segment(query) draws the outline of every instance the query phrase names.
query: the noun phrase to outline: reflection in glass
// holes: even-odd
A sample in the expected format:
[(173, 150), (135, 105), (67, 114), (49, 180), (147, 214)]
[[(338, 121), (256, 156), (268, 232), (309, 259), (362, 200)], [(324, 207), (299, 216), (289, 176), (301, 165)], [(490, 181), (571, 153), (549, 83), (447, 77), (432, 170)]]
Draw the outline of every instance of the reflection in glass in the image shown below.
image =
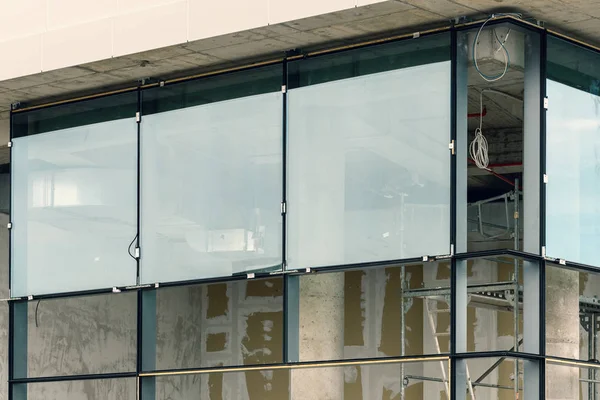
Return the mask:
[(450, 340), (450, 264), (441, 262), (352, 270), (343, 272), (332, 272), (301, 275), (300, 280), (299, 311), (300, 361), (319, 361), (366, 358), (448, 353)]
[(600, 358), (598, 347), (598, 338), (600, 318), (599, 296), (600, 298), (600, 273), (594, 273), (566, 268), (562, 266), (547, 264), (546, 272), (546, 353), (551, 356), (583, 360), (594, 360)]
[(232, 282), (185, 286), (157, 289), (157, 308), (156, 337), (157, 349), (155, 368), (160, 369), (190, 368), (283, 363), (283, 279), (278, 277), (269, 279), (256, 279)]
[(466, 312), (467, 322), (467, 351), (472, 352), (495, 351), (524, 351), (523, 322), (523, 277), (524, 269), (529, 267), (528, 263), (521, 260), (503, 256), (472, 259), (467, 261), (467, 282), (468, 300)]
[(29, 377), (59, 376), (85, 374), (127, 372), (134, 371), (136, 367), (136, 330), (137, 296), (133, 291), (118, 294), (52, 299), (28, 303), (29, 322), (27, 343), (28, 357), (27, 364)]
[(142, 133), (142, 200), (141, 207), (142, 229), (142, 253), (141, 283), (148, 283), (208, 278), (279, 266), (281, 262), (281, 217), (280, 213), (282, 156), (282, 111), (281, 93), (269, 93), (149, 115), (143, 118)]
[(395, 70), (289, 90), (288, 244), (290, 269), (297, 268), (405, 258), (429, 254), (449, 254), (450, 153), (448, 147), (450, 132), (450, 62), (440, 62), (427, 65)]
[(550, 361), (546, 365), (546, 399), (597, 399), (600, 394), (600, 372), (598, 367), (587, 367), (568, 362), (567, 363)]
[(137, 195), (136, 190), (136, 119), (130, 118), (66, 129), (13, 139), (12, 160), (12, 205), (12, 296), (94, 289), (136, 284), (136, 262), (128, 253), (128, 246), (136, 236)]
[[(466, 398), (479, 400), (482, 399), (522, 399), (526, 383), (523, 377), (524, 364), (522, 360), (511, 358), (501, 357), (503, 358), (471, 358), (466, 360), (467, 372), (470, 383), (467, 388), (469, 392)], [(515, 365), (518, 365), (519, 374), (515, 374)]]
[(323, 399), (348, 400), (393, 399), (420, 400), (449, 398), (449, 386), (446, 386), (441, 367), (448, 369), (448, 360), (443, 359), (439, 361), (432, 361), (322, 367), (291, 369), (259, 370), (232, 372), (214, 372), (192, 375), (156, 376), (156, 399), (182, 400), (195, 399), (259, 400), (273, 400), (290, 399), (294, 400)]
[(547, 255), (590, 265), (599, 265), (597, 251), (600, 240), (600, 96), (556, 82), (548, 79), (547, 84), (548, 96), (552, 104), (547, 113), (547, 172), (549, 179), (547, 186)]
[(137, 396), (136, 391), (137, 387), (135, 378), (121, 378), (119, 379), (87, 380), (82, 380), (55, 382), (31, 383), (27, 384), (27, 398), (32, 399), (56, 400), (75, 399), (91, 399), (114, 400), (136, 400)]

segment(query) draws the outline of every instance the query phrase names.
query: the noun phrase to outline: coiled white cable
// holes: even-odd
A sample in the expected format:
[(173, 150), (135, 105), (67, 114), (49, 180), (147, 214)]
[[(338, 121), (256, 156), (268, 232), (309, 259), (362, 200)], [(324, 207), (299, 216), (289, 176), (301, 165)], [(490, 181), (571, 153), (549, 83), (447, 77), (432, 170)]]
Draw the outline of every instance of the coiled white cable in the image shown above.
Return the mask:
[(469, 147), (469, 153), (471, 158), (475, 163), (478, 168), (485, 169), (489, 166), (488, 145), (487, 139), (483, 135), (482, 130), (483, 108), (483, 90), (480, 93), (480, 102), (479, 127), (475, 131), (475, 137), (471, 143)]

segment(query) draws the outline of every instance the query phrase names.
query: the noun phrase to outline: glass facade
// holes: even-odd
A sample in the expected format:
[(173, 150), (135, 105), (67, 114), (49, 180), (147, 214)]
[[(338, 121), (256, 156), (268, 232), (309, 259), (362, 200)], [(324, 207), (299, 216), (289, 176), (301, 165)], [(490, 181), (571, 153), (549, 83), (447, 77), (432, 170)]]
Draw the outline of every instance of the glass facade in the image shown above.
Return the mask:
[[(444, 32), (301, 57), (193, 79), (169, 81), (103, 97), (11, 112), (11, 172), (9, 346), (9, 400), (58, 396), (63, 390), (79, 397), (115, 399), (305, 399), (484, 400), (491, 399), (596, 398), (599, 270), (594, 256), (600, 223), (597, 154), (600, 56), (595, 52), (511, 18), (486, 25), (456, 27)], [(489, 140), (489, 164), (483, 168), (471, 146), (480, 128)], [(491, 82), (483, 78), (505, 64), (508, 79)], [(510, 67), (499, 50), (512, 54)], [(474, 46), (480, 50), (480, 64), (474, 57)]]
[(12, 219), (15, 228), (12, 232), (11, 265), (12, 270), (11, 293), (14, 297), (49, 293), (78, 291), (118, 286), (136, 285), (136, 262), (127, 253), (128, 246), (136, 236), (136, 206), (137, 134), (135, 118), (136, 98), (135, 94), (112, 100), (123, 109), (130, 108), (128, 117), (101, 108), (95, 109), (95, 100), (52, 113), (52, 109), (34, 112), (30, 115), (15, 116), (12, 158)]
[(600, 73), (598, 69), (600, 55), (587, 49), (578, 48), (560, 39), (548, 38), (548, 65), (547, 95), (550, 105), (547, 114), (547, 168), (548, 180), (546, 196), (547, 208), (547, 255), (584, 264), (600, 266), (596, 253), (600, 239)]
[[(408, 258), (431, 254), (449, 254), (449, 225), (450, 181), (448, 144), (450, 140), (450, 61), (431, 63), (369, 74), (294, 88), (289, 91), (288, 125), (289, 139), (288, 200), (289, 204), (288, 259), (290, 268), (300, 268)], [(306, 69), (299, 65), (295, 74), (288, 78), (302, 82), (320, 78), (321, 70), (313, 71), (310, 62)], [(394, 54), (388, 50), (376, 59), (410, 57), (404, 53)], [(362, 69), (361, 59), (342, 67)], [(439, 53), (449, 55), (448, 47), (440, 46)], [(424, 79), (432, 83), (424, 90), (420, 84)]]
[(170, 282), (232, 275), (266, 269), (281, 269), (282, 224), (280, 206), (282, 199), (282, 115), (281, 68), (269, 68), (247, 76), (231, 77), (231, 84), (224, 78), (205, 84), (201, 81), (195, 84), (183, 83), (167, 89), (157, 88), (143, 94), (142, 109), (150, 114), (144, 114), (141, 129), (141, 247), (144, 252), (141, 264), (141, 283)]

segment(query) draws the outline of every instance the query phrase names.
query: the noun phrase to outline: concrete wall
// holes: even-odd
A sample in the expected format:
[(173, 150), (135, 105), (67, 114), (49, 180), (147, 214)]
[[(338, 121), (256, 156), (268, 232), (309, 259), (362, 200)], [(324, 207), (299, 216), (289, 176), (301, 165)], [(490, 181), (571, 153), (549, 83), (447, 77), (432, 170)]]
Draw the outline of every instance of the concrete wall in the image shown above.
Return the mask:
[(227, 2), (200, 0), (34, 0), (6, 1), (0, 2), (0, 53), (9, 56), (0, 68), (0, 81), (17, 77), (120, 56), (275, 24), (375, 3), (380, 0), (332, 0), (328, 1), (310, 0), (299, 1), (287, 0), (235, 0)]

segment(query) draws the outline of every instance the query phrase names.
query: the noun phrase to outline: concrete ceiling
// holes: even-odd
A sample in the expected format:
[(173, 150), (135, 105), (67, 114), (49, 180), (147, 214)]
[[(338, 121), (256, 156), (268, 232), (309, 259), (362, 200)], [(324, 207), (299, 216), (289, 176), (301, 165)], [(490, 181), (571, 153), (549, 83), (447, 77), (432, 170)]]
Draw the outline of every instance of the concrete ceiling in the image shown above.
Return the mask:
[(266, 59), (273, 56), (282, 56), (283, 52), (292, 49), (313, 49), (351, 42), (364, 38), (383, 35), (387, 32), (399, 32), (448, 25), (451, 19), (462, 16), (476, 19), (493, 12), (503, 11), (522, 12), (526, 17), (544, 21), (546, 26), (592, 43), (600, 44), (600, 0), (391, 0), (362, 7), (212, 38), (145, 52), (17, 78), (0, 82), (0, 132), (5, 134), (8, 130), (8, 115), (11, 103), (33, 104), (108, 89), (136, 85), (139, 80), (145, 78), (161, 79), (217, 69), (243, 63), (255, 59)]

